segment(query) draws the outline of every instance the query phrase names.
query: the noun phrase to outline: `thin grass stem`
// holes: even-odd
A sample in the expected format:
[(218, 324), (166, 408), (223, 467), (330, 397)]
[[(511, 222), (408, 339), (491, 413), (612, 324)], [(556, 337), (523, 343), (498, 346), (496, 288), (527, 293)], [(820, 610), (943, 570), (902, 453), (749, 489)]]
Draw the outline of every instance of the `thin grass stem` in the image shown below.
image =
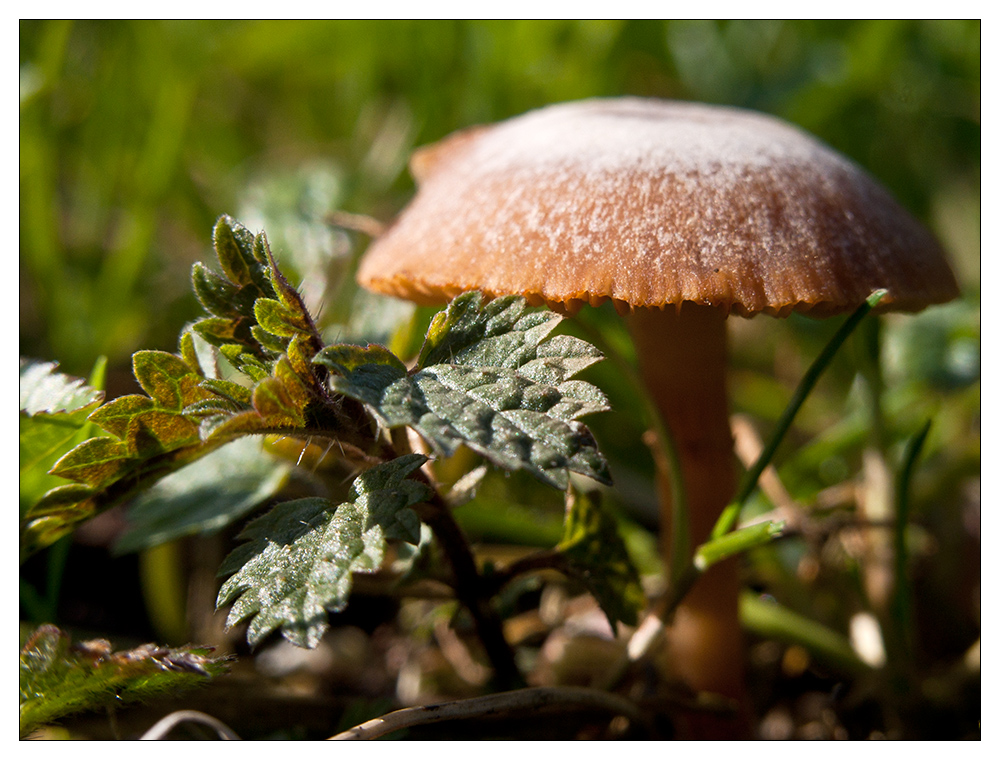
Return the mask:
[(876, 290), (845, 321), (830, 340), (806, 372), (778, 421), (771, 437), (752, 467), (745, 473), (735, 497), (726, 508), (714, 527), (711, 537), (715, 539), (730, 531), (737, 523), (743, 507), (755, 489), (762, 473), (770, 462), (791, 426), (797, 413), (840, 348), (857, 326), (864, 319), (886, 294), (886, 290)]

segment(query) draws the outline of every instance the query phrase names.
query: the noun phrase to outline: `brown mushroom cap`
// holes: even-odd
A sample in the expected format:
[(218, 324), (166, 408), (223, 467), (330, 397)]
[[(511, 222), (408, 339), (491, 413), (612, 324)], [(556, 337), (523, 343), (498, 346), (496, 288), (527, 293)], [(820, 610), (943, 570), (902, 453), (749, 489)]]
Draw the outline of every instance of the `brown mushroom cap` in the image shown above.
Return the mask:
[(748, 317), (760, 312), (783, 316), (795, 310), (823, 316), (853, 309), (876, 288), (886, 288), (885, 307), (912, 311), (956, 297), (957, 283), (936, 240), (859, 167), (795, 127), (771, 117), (738, 109), (679, 102), (623, 98), (575, 102), (547, 107), (495, 125), (462, 131), (416, 153), (411, 165), (419, 184), (418, 194), (387, 232), (373, 243), (359, 269), (358, 281), (368, 289), (425, 303), (441, 302), (473, 288), (491, 295), (517, 294), (567, 310), (612, 299), (618, 307), (658, 307), (690, 301)]

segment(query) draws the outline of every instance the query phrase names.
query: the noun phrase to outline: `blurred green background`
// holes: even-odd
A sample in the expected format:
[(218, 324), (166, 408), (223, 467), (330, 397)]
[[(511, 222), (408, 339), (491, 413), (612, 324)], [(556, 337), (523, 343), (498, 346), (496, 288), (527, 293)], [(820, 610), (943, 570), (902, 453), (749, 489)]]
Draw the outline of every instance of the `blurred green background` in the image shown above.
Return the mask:
[[(921, 652), (931, 664), (958, 658), (979, 637), (980, 29), (979, 21), (346, 21), (312, 22), (138, 21), (20, 21), (20, 354), (61, 363), (62, 371), (86, 377), (100, 354), (109, 357), (108, 394), (130, 393), (130, 353), (141, 348), (175, 349), (179, 329), (201, 312), (188, 286), (190, 267), (197, 260), (211, 261), (210, 233), (216, 217), (228, 212), (255, 230), (264, 228), (281, 263), (291, 271), (334, 335), (388, 340), (408, 308), (358, 293), (351, 274), (368, 238), (327, 224), (334, 211), (390, 220), (414, 192), (406, 163), (411, 150), (465, 126), (499, 120), (557, 101), (625, 94), (721, 103), (766, 111), (803, 127), (865, 167), (938, 235), (951, 257), (963, 294), (960, 301), (913, 316), (889, 316), (848, 344), (810, 399), (777, 460), (791, 498), (823, 511), (854, 503), (835, 489), (855, 482), (873, 445), (895, 467), (905, 443), (929, 417), (935, 421), (916, 477), (908, 540)], [(805, 369), (837, 325), (794, 315), (787, 320), (732, 320), (732, 404), (766, 435)], [(747, 585), (765, 589), (791, 608), (843, 631), (852, 612), (873, 604), (863, 591), (865, 550), (854, 551), (849, 539), (820, 545), (792, 538), (750, 559)], [(651, 529), (656, 511), (636, 399), (606, 365), (590, 371), (620, 414), (588, 419), (613, 466), (617, 504)], [(514, 478), (495, 489), (501, 495), (484, 514), (505, 521), (500, 502), (557, 500)], [(584, 316), (627, 353), (623, 333), (610, 310), (585, 310)], [(540, 543), (558, 539), (558, 514)]]

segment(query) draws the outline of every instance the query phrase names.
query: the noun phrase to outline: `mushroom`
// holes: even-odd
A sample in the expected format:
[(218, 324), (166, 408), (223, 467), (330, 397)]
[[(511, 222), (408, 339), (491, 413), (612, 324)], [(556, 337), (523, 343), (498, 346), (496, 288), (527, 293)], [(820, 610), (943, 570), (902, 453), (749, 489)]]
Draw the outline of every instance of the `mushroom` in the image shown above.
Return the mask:
[[(643, 381), (676, 440), (689, 502), (692, 546), (705, 540), (736, 487), (725, 380), (727, 316), (786, 316), (795, 311), (822, 318), (855, 309), (878, 287), (887, 291), (878, 308), (913, 311), (955, 298), (958, 287), (938, 242), (862, 169), (797, 128), (772, 117), (729, 107), (622, 97), (556, 104), (495, 125), (461, 131), (415, 154), (411, 164), (419, 192), (390, 228), (371, 245), (359, 267), (358, 281), (368, 289), (426, 304), (438, 303), (475, 288), (492, 297), (514, 293), (568, 313), (610, 300), (625, 317), (635, 344)], [(670, 658), (676, 673), (692, 688), (743, 699), (743, 646), (737, 617), (738, 567), (731, 561), (714, 567), (697, 582), (676, 613), (670, 633)], [(659, 464), (662, 534), (671, 523), (669, 473)]]

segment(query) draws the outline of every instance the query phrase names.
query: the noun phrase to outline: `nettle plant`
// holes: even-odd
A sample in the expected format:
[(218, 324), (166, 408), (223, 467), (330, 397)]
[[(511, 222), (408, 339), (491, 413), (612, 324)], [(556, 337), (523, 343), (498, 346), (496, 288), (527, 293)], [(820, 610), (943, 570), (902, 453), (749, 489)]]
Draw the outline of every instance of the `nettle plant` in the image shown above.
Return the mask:
[[(249, 621), (247, 639), (255, 647), (275, 630), (298, 646), (315, 648), (329, 625), (327, 614), (346, 607), (354, 573), (375, 572), (383, 565), (389, 541), (412, 547), (399, 553), (415, 559), (435, 545), (446, 558), (455, 595), (470, 612), (500, 688), (521, 682), (490, 599), (510, 576), (484, 578), (451, 509), (472, 495), (478, 469), (448, 490), (438, 485), (425, 467), (431, 457), (450, 456), (463, 445), (502, 470), (524, 470), (568, 494), (564, 540), (543, 561), (581, 581), (593, 593), (611, 622), (634, 623), (644, 601), (638, 577), (610, 516), (602, 512), (599, 499), (571, 488), (570, 472), (610, 484), (607, 464), (581, 417), (608, 409), (606, 398), (595, 386), (572, 377), (603, 357), (593, 345), (567, 334), (551, 335), (562, 317), (549, 311), (528, 309), (523, 297), (507, 297), (485, 302), (479, 293), (462, 294), (434, 318), (412, 367), (380, 345), (326, 344), (296, 288), (282, 275), (263, 233), (255, 235), (228, 217), (219, 219), (213, 234), (221, 275), (198, 262), (193, 269), (193, 289), (208, 315), (183, 330), (178, 353), (139, 351), (133, 357), (134, 375), (146, 395), (127, 395), (100, 405), (100, 394), (53, 372), (54, 365), (22, 364), (22, 410), (26, 391), (57, 398), (31, 411), (75, 431), (89, 421), (103, 432), (76, 445), (58, 460), (49, 473), (73, 482), (50, 488), (22, 519), (22, 558), (54, 542), (100, 512), (132, 499), (169, 474), (190, 466), (193, 479), (200, 460), (246, 456), (237, 439), (264, 436), (320, 446), (354, 473), (345, 499), (312, 496), (280, 502), (248, 522), (218, 573), (225, 577), (216, 604), (231, 605), (227, 625)], [(192, 525), (214, 530), (247, 514), (224, 500), (197, 504), (197, 520), (182, 509), (164, 515), (136, 541), (150, 543), (191, 531)], [(424, 451), (413, 451), (408, 428), (425, 444)]]

